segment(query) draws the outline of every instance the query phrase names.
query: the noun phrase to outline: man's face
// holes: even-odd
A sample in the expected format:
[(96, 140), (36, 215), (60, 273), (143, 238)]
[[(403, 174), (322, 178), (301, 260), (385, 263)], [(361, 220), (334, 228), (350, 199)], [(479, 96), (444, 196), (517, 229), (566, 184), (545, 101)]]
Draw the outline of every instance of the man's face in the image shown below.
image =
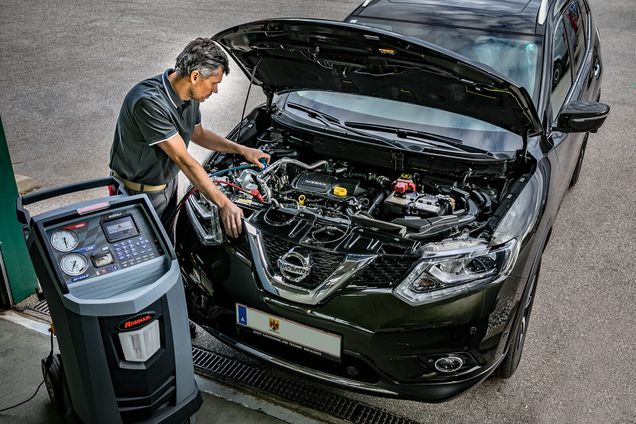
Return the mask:
[(199, 102), (203, 102), (214, 93), (218, 93), (218, 86), (223, 78), (223, 68), (219, 67), (214, 74), (205, 79), (198, 71), (192, 71), (191, 77), (190, 98)]

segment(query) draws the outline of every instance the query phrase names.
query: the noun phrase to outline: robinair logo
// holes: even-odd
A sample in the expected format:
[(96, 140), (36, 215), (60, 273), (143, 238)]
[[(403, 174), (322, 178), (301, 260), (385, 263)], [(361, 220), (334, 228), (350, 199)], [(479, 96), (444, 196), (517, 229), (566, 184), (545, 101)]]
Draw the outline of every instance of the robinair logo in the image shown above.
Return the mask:
[(270, 330), (274, 332), (278, 332), (280, 323), (279, 319), (269, 318), (269, 324)]
[(154, 319), (155, 312), (147, 312), (128, 319), (119, 324), (119, 329), (124, 331), (131, 330), (144, 326)]

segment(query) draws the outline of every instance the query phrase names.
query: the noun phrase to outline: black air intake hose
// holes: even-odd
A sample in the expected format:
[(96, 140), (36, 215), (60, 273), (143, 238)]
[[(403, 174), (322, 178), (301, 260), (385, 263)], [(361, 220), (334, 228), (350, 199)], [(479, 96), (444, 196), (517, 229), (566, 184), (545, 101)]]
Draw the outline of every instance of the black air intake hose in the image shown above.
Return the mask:
[[(408, 221), (412, 224), (416, 221), (421, 221), (418, 233), (406, 234), (406, 238), (417, 240), (431, 237), (443, 234), (445, 232), (451, 233), (455, 228), (465, 226), (475, 221), (480, 211), (476, 202), (469, 198), (466, 199), (467, 209), (457, 210), (455, 214), (426, 219), (416, 220), (403, 220)], [(396, 224), (407, 225), (400, 219), (391, 221)]]
[(376, 184), (377, 185), (382, 188), (390, 188), (391, 184), (391, 180), (383, 175), (379, 175), (372, 173), (367, 173), (353, 172), (346, 176), (349, 178), (357, 179)]

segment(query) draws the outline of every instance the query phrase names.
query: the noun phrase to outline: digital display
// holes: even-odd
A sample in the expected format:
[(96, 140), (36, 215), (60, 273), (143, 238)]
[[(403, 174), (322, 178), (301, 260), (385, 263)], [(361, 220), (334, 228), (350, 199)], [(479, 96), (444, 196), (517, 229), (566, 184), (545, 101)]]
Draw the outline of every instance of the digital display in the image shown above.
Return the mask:
[(126, 216), (124, 217), (102, 223), (102, 227), (105, 233), (107, 240), (111, 243), (131, 237), (140, 234), (131, 216)]

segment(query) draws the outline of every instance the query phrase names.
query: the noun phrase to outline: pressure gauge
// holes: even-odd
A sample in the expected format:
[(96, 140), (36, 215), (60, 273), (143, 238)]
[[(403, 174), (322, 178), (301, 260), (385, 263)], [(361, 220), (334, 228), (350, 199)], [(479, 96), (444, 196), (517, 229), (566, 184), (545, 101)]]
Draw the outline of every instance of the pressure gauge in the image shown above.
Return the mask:
[(83, 274), (88, 268), (89, 264), (88, 259), (84, 256), (80, 254), (76, 253), (71, 253), (66, 255), (62, 258), (60, 262), (60, 266), (63, 272), (71, 276), (75, 276)]
[(51, 236), (51, 243), (53, 247), (57, 250), (61, 252), (68, 252), (76, 248), (79, 243), (79, 238), (76, 233), (70, 230), (59, 230), (54, 232)]

